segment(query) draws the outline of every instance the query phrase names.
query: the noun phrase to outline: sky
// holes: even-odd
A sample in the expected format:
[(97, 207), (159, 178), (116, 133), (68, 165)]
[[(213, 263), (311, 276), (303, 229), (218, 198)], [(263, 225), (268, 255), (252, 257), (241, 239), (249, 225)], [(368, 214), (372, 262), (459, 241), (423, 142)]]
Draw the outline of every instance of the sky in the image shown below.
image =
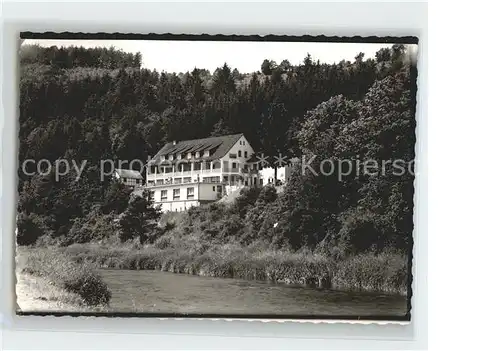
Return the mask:
[(126, 52), (142, 52), (142, 68), (155, 69), (159, 72), (163, 71), (170, 72), (183, 72), (192, 71), (195, 67), (207, 69), (213, 72), (217, 67), (221, 67), (225, 62), (232, 68), (237, 68), (240, 73), (248, 73), (260, 70), (263, 59), (275, 60), (278, 64), (284, 59), (288, 59), (292, 65), (300, 64), (308, 53), (316, 60), (327, 63), (339, 62), (344, 59), (353, 61), (355, 56), (360, 52), (365, 53), (365, 58), (374, 57), (376, 52), (383, 47), (391, 47), (393, 44), (341, 43), (252, 42), (166, 41), (101, 40), (25, 40), (22, 45), (33, 44), (38, 44), (42, 46), (82, 46), (87, 48), (94, 47), (109, 47), (113, 46)]

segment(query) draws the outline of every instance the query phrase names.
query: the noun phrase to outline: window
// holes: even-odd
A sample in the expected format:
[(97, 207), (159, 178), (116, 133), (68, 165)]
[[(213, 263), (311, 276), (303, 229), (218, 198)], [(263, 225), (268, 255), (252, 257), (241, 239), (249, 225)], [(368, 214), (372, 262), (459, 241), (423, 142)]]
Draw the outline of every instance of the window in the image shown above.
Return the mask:
[(216, 191), (216, 187), (214, 185), (213, 187), (213, 191), (215, 192)]
[(160, 160), (161, 162), (165, 161), (165, 155), (161, 155), (160, 158)]
[(239, 150), (238, 153), (238, 157), (241, 157), (242, 155), (241, 150)]
[(218, 185), (217, 188), (217, 192), (221, 193), (222, 191), (222, 186)]
[(174, 158), (172, 154), (171, 153), (168, 157), (169, 160), (173, 160), (173, 158)]
[(167, 199), (167, 190), (162, 190), (161, 193), (161, 199), (162, 201), (166, 201)]
[(124, 183), (126, 183), (127, 179), (128, 178), (122, 178)]
[(179, 160), (183, 157), (182, 156), (181, 154), (177, 154), (177, 160)]
[(173, 171), (172, 168), (173, 167), (165, 167), (165, 173), (171, 173)]
[(191, 177), (187, 177), (183, 178), (183, 183), (191, 183), (192, 180)]
[(180, 189), (174, 189), (173, 192), (173, 199), (175, 200), (179, 200), (180, 198)]
[(154, 185), (154, 181), (153, 180), (149, 180), (148, 183), (149, 186), (153, 186)]
[(235, 162), (232, 163), (232, 168), (235, 169), (237, 168), (237, 163)]
[(218, 183), (220, 182), (220, 178), (216, 176), (217, 177), (204, 177), (203, 180), (204, 183)]
[(190, 199), (194, 198), (194, 187), (191, 187), (187, 188), (187, 198)]
[(229, 158), (235, 158), (238, 156), (236, 154), (232, 153), (230, 153), (229, 156)]
[(263, 179), (260, 179), (260, 185), (263, 185)]
[(192, 155), (190, 151), (187, 155), (187, 158), (190, 159), (191, 159)]
[(244, 153), (244, 157), (247, 158), (248, 158), (248, 153), (246, 150)]
[(215, 169), (219, 169), (221, 168), (221, 164), (220, 161), (216, 161), (213, 163), (213, 167), (214, 171)]
[(140, 180), (138, 178), (136, 181), (136, 184), (140, 184)]
[(156, 184), (159, 185), (163, 185), (164, 184), (164, 180), (162, 179), (160, 179), (156, 181)]
[(209, 150), (205, 150), (204, 153), (204, 157), (209, 157), (210, 155), (210, 151)]
[(174, 180), (174, 184), (180, 184), (182, 182), (182, 178), (175, 178)]
[(195, 153), (195, 158), (199, 158), (200, 157), (200, 153), (198, 152)]

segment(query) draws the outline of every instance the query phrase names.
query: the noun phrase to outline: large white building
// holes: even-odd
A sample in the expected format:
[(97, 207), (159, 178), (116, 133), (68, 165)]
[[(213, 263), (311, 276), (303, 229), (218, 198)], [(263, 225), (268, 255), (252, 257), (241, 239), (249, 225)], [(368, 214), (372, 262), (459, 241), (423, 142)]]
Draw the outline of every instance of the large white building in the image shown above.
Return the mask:
[[(193, 206), (216, 201), (237, 188), (245, 186), (260, 186), (270, 183), (274, 183), (274, 170), (272, 170), (272, 178), (268, 177), (269, 170), (259, 170), (253, 148), (243, 134), (237, 134), (176, 142), (170, 142), (163, 147), (147, 165), (145, 188), (152, 192), (155, 204), (161, 204), (162, 211), (183, 211)], [(283, 177), (282, 182), (286, 181), (287, 173), (284, 169), (289, 167), (280, 167), (278, 173)], [(267, 172), (264, 179), (263, 172)]]

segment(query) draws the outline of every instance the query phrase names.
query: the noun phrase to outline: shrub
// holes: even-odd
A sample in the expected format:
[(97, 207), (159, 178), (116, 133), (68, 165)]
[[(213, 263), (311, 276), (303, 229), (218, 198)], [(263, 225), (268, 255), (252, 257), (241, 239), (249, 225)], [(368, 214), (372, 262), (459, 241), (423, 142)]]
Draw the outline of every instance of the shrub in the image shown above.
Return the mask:
[(73, 261), (66, 255), (60, 252), (48, 249), (37, 249), (26, 252), (26, 259), (24, 263), (23, 271), (30, 274), (41, 276), (46, 278), (61, 288), (80, 295), (85, 303), (92, 305), (107, 304), (111, 297), (111, 293), (108, 288), (99, 275), (89, 264), (79, 264)]
[(89, 224), (86, 218), (76, 218), (73, 222), (73, 224), (67, 236), (64, 241), (63, 245), (69, 245), (73, 243), (84, 243), (89, 242), (92, 238), (92, 232)]
[(170, 245), (170, 238), (168, 235), (164, 235), (160, 237), (155, 241), (154, 246), (155, 247), (162, 250), (168, 248)]
[(261, 188), (257, 187), (244, 187), (240, 192), (238, 197), (234, 201), (231, 207), (231, 210), (236, 213), (241, 217), (244, 217), (248, 210), (253, 207), (256, 201), (259, 196)]
[(377, 225), (377, 216), (369, 214), (364, 214), (356, 212), (354, 214), (348, 215), (339, 232), (339, 247), (345, 252), (353, 254), (366, 252), (372, 249), (376, 249), (379, 250), (384, 247), (385, 240), (383, 234), (379, 229)]

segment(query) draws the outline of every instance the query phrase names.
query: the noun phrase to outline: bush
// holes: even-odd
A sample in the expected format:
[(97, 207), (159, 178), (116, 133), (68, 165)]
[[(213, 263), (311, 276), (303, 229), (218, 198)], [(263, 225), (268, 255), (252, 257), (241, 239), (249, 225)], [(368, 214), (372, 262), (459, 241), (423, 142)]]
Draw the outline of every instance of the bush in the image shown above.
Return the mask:
[(168, 248), (170, 245), (170, 238), (168, 235), (164, 235), (160, 237), (155, 241), (154, 246), (155, 247), (162, 250)]
[(380, 251), (385, 245), (385, 239), (383, 233), (379, 229), (377, 223), (377, 216), (369, 214), (364, 214), (356, 212), (353, 214), (348, 216), (346, 220), (344, 221), (339, 233), (339, 247), (345, 252), (353, 254), (361, 253), (369, 251), (373, 249)]
[(232, 205), (231, 210), (236, 213), (243, 218), (246, 214), (249, 209), (253, 207), (256, 201), (259, 196), (261, 188), (255, 187), (246, 187), (240, 190), (238, 198), (237, 196)]
[(112, 296), (106, 284), (102, 280), (99, 274), (88, 264), (80, 264), (76, 263), (63, 253), (48, 249), (35, 249), (26, 252), (26, 260), (24, 263), (23, 272), (47, 278), (57, 286), (70, 292), (80, 295), (85, 303), (89, 305), (94, 305), (107, 304)]

